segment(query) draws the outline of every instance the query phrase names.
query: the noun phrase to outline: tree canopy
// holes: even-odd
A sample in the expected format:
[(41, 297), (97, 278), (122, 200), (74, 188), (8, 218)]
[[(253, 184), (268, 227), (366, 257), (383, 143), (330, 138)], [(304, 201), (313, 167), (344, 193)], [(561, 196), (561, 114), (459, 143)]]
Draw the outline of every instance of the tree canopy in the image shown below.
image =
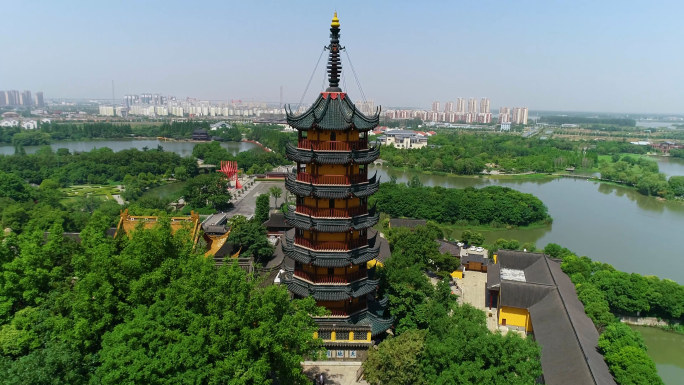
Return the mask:
[(536, 197), (530, 194), (522, 193), (506, 187), (490, 186), (480, 189), (471, 188), (458, 189), (439, 187), (426, 187), (414, 184), (410, 186), (391, 182), (381, 184), (379, 191), (370, 200), (370, 204), (376, 204), (380, 211), (387, 213), (393, 217), (403, 217), (427, 219), (442, 223), (454, 223), (461, 220), (477, 224), (512, 225), (522, 226), (550, 220), (546, 206)]
[(138, 228), (131, 238), (111, 239), (104, 234), (110, 223), (106, 215), (96, 211), (81, 234), (81, 244), (64, 237), (58, 224), (52, 227), (46, 243), (41, 232), (11, 235), (0, 242), (0, 374), (6, 384), (165, 383), (308, 384), (299, 364), (305, 355), (316, 355), (321, 343), (313, 338), (316, 325), (310, 315), (319, 313), (312, 299), (290, 301), (288, 291), (282, 286), (261, 287), (257, 278), (249, 275), (232, 263), (216, 269), (212, 261), (193, 251), (187, 231), (180, 230), (171, 236), (169, 221), (162, 219), (161, 225), (149, 230)]

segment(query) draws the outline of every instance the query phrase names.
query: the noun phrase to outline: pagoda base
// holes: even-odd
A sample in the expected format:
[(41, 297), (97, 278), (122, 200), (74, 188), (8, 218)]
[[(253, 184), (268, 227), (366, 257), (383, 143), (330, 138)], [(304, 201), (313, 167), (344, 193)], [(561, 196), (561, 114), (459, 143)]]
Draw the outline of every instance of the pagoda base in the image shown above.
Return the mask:
[(318, 325), (317, 337), (322, 339), (326, 352), (327, 359), (342, 361), (362, 361), (366, 359), (369, 348), (376, 343), (376, 337), (382, 336), (392, 325), (393, 319), (381, 318), (388, 299), (370, 302), (368, 308), (355, 313), (347, 317), (314, 317)]

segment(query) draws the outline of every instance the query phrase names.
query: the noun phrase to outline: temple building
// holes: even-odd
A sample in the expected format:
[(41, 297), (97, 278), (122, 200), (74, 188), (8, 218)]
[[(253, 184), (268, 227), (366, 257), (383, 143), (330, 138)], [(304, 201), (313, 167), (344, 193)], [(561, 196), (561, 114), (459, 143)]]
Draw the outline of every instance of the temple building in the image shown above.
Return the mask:
[(375, 175), (369, 178), (368, 166), (379, 157), (379, 148), (368, 146), (368, 132), (379, 125), (379, 108), (373, 116), (367, 116), (357, 110), (351, 99), (339, 86), (341, 70), (339, 38), (340, 34), (339, 21), (335, 13), (330, 30), (329, 58), (327, 67), (329, 87), (321, 93), (310, 108), (298, 116), (287, 110), (287, 123), (298, 131), (298, 143), (287, 147), (286, 156), (296, 163), (296, 169), (286, 176), (285, 187), (296, 196), (296, 206), (286, 214), (286, 222), (295, 228), (286, 233), (282, 248), (285, 255), (283, 282), (295, 298), (313, 297), (319, 305), (329, 310), (330, 315), (316, 318), (319, 328), (318, 337), (324, 340), (330, 359), (360, 360), (365, 358), (368, 347), (372, 345), (374, 337), (383, 334), (391, 325), (393, 320), (383, 317), (385, 301), (376, 301), (376, 292), (379, 280), (374, 277), (376, 263), (383, 260), (381, 250), (388, 250), (385, 240), (371, 227), (378, 222), (379, 215), (374, 208), (368, 209), (368, 197), (378, 190), (379, 180)]
[(574, 285), (568, 276), (561, 270), (560, 261), (552, 259), (543, 254), (500, 249), (487, 270), (486, 299), (490, 308), (495, 307), (499, 325), (525, 333), (534, 338), (541, 347), (541, 364), (543, 372), (543, 384), (574, 384), (616, 385), (603, 357), (597, 350), (599, 334), (591, 320), (586, 314), (583, 305), (578, 298)]

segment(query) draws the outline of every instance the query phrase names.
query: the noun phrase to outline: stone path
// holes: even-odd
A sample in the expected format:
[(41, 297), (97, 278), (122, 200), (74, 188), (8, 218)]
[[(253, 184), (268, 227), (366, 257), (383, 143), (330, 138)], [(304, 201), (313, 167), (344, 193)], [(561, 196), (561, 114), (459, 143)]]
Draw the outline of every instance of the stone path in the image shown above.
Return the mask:
[(310, 361), (306, 361), (301, 364), (305, 374), (313, 381), (316, 375), (323, 373), (326, 385), (367, 385), (368, 383), (362, 379), (357, 382), (356, 380), (357, 374), (361, 366), (361, 362)]
[[(283, 195), (278, 199), (279, 203), (283, 202), (285, 192), (284, 183), (283, 181), (256, 181), (254, 185), (249, 188), (246, 193), (240, 195), (231, 200), (234, 206), (228, 213), (231, 215), (242, 215), (246, 217), (250, 217), (254, 215), (256, 204), (256, 198), (261, 194), (268, 194), (271, 187), (275, 186), (280, 187), (283, 191)], [(231, 194), (235, 193), (231, 190)]]
[(487, 328), (492, 331), (500, 330), (505, 333), (507, 330), (502, 329), (498, 324), (496, 307), (489, 310), (486, 303), (486, 283), (487, 275), (486, 273), (471, 271), (466, 271), (463, 279), (455, 279), (460, 291), (455, 293), (460, 295), (459, 299), (459, 303), (467, 303), (485, 312), (487, 316)]

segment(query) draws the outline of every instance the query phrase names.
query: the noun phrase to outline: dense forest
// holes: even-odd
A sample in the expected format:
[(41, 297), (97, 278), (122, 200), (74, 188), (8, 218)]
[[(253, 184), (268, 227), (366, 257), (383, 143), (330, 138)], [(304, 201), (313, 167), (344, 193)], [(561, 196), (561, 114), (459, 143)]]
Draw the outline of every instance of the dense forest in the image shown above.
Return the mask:
[(46, 179), (52, 179), (63, 185), (89, 183), (107, 183), (111, 181), (122, 181), (126, 175), (138, 175), (142, 173), (150, 173), (156, 176), (171, 176), (177, 167), (183, 167), (192, 175), (196, 175), (197, 171), (196, 161), (191, 158), (184, 158), (172, 152), (167, 152), (160, 148), (144, 151), (132, 149), (115, 152), (108, 148), (95, 149), (89, 152), (70, 153), (67, 149), (60, 149), (55, 152), (48, 146), (39, 149), (35, 154), (23, 155), (0, 156), (0, 169), (6, 172), (10, 172), (32, 183), (39, 184)]
[(285, 286), (260, 286), (258, 280), (230, 263), (218, 269), (211, 260), (192, 250), (192, 241), (185, 230), (170, 236), (170, 223), (167, 219), (155, 229), (136, 231), (130, 241), (126, 236), (114, 239), (104, 234), (110, 225), (108, 216), (96, 211), (82, 232), (79, 244), (62, 235), (63, 228), (57, 223), (50, 228), (50, 235), (45, 239), (42, 231), (6, 236), (0, 244), (0, 355), (0, 374), (4, 384), (39, 384), (202, 383), (211, 384), (234, 383), (259, 385), (273, 383), (308, 384), (299, 364), (305, 356), (315, 355), (321, 343), (312, 337), (316, 326), (310, 315), (320, 313), (312, 299), (291, 300)]
[(602, 161), (599, 168), (602, 179), (634, 187), (642, 194), (650, 196), (656, 196), (668, 198), (680, 198), (684, 197), (684, 176), (673, 176), (668, 179), (665, 175), (659, 172), (659, 168), (657, 162), (646, 158), (627, 155), (621, 157), (615, 154), (610, 161)]
[(430, 137), (428, 147), (417, 149), (398, 149), (391, 146), (382, 146), (380, 157), (394, 167), (406, 167), (423, 171), (444, 172), (465, 175), (479, 174), (484, 171), (495, 170), (504, 173), (520, 173), (527, 172), (548, 173), (564, 170), (568, 167), (575, 167), (581, 169), (592, 169), (598, 166), (599, 155), (608, 155), (628, 153), (633, 154), (644, 154), (649, 150), (644, 146), (633, 145), (627, 142), (610, 142), (606, 141), (590, 142), (555, 139), (542, 140), (510, 135), (473, 134), (458, 132), (454, 133), (441, 133)]
[(551, 172), (563, 170), (567, 167), (590, 168), (597, 164), (599, 152), (587, 146), (580, 146), (576, 143), (563, 140), (549, 140), (527, 139), (517, 136), (507, 135), (449, 133), (451, 134), (437, 134), (429, 139), (430, 146), (419, 149), (397, 149), (391, 146), (382, 146), (381, 151), (381, 158), (389, 162), (391, 166), (413, 168), (419, 170), (445, 172), (466, 175), (478, 174), (487, 169), (495, 169), (505, 173), (536, 172)]
[(466, 221), (471, 224), (488, 224), (494, 226), (507, 225), (524, 226), (539, 222), (550, 221), (546, 206), (535, 196), (504, 187), (496, 186), (490, 186), (480, 189), (471, 188), (455, 189), (439, 187), (423, 187), (415, 178), (408, 185), (391, 182), (382, 183), (379, 191), (370, 200), (370, 204), (376, 204), (379, 210), (388, 214), (393, 217), (404, 217), (426, 219), (442, 223), (455, 223), (459, 221)]
[[(194, 130), (199, 129), (210, 130), (210, 121), (187, 121), (185, 122), (141, 123), (134, 125), (126, 123), (93, 122), (79, 123), (56, 122), (46, 123), (40, 123), (37, 130), (25, 130), (18, 127), (0, 127), (0, 143), (9, 143), (23, 146), (49, 144), (54, 141), (70, 140), (104, 139), (138, 137), (166, 137), (180, 140), (185, 139), (190, 139)], [(219, 140), (228, 141), (242, 141), (242, 132), (247, 132), (252, 125), (241, 124), (225, 125), (210, 132), (211, 136)]]

